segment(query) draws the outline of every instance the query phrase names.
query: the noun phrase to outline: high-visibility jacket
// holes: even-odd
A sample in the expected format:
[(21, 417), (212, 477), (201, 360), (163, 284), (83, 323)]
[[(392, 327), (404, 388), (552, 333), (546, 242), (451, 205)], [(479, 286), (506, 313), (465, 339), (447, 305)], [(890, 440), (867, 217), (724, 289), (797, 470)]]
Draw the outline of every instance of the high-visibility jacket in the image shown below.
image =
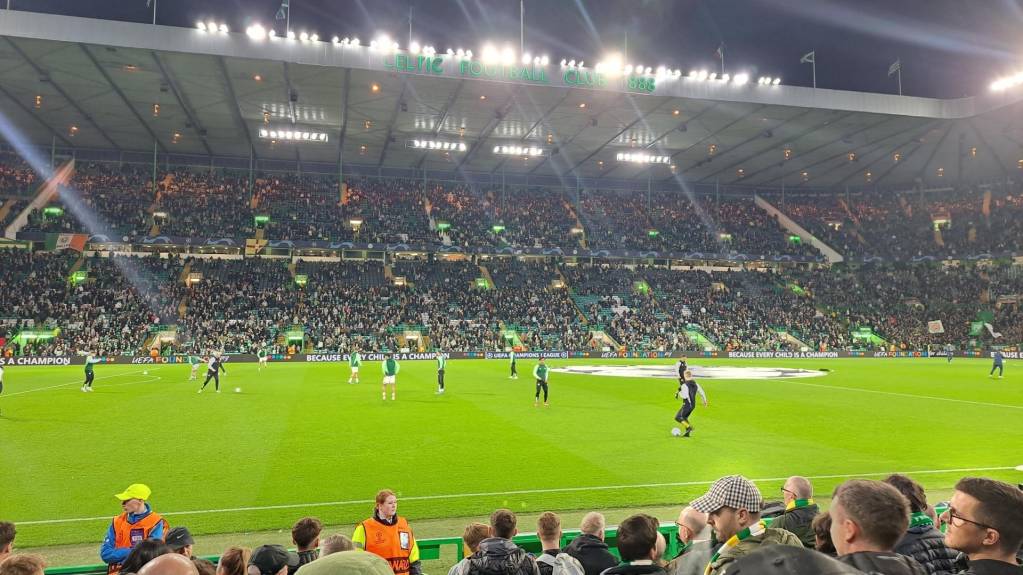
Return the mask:
[(365, 550), (373, 553), (388, 561), (393, 572), (397, 575), (407, 575), (412, 572), (412, 565), (419, 562), (419, 550), (410, 526), (405, 518), (396, 515), (392, 522), (387, 522), (375, 516), (362, 522), (357, 527), (352, 539), (355, 544)]
[[(111, 527), (114, 539), (113, 543), (116, 549), (131, 549), (140, 542), (154, 536), (163, 540), (167, 531), (167, 522), (158, 513), (151, 512), (134, 523), (129, 522), (128, 513), (124, 513), (114, 518)], [(108, 564), (108, 575), (119, 574), (122, 563), (118, 562)]]

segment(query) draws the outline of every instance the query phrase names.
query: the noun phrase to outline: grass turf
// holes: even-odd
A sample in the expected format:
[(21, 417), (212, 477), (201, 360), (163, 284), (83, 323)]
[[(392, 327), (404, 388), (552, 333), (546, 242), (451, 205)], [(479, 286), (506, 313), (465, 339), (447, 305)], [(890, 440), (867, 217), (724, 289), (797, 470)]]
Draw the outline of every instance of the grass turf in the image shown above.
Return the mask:
[[(80, 393), (81, 367), (8, 367), (0, 403), (0, 468), (5, 471), (0, 518), (17, 522), (20, 548), (99, 541), (119, 507), (112, 494), (137, 481), (152, 486), (154, 508), (198, 535), (288, 528), (300, 516), (316, 515), (329, 525), (351, 525), (370, 514), (375, 491), (386, 486), (399, 492), (399, 512), (412, 519), (480, 516), (502, 506), (518, 511), (558, 510), (683, 504), (704, 491), (711, 480), (732, 472), (754, 478), (767, 498), (776, 498), (784, 477), (793, 473), (814, 477), (818, 493), (825, 494), (846, 477), (910, 471), (926, 488), (947, 490), (963, 475), (977, 474), (1017, 482), (1023, 475), (1011, 468), (1023, 463), (1023, 389), (1011, 363), (1005, 380), (988, 380), (986, 360), (900, 359), (799, 360), (694, 360), (695, 365), (772, 366), (832, 369), (826, 377), (788, 380), (702, 380), (712, 405), (696, 409), (694, 438), (672, 438), (675, 381), (552, 373), (550, 408), (534, 408), (530, 361), (519, 361), (520, 380), (507, 379), (507, 361), (449, 361), (446, 394), (437, 397), (433, 362), (403, 362), (396, 402), (381, 401), (379, 364), (364, 363), (362, 384), (347, 386), (348, 367), (338, 364), (274, 364), (259, 374), (255, 364), (229, 365), (221, 394), (196, 394), (186, 366), (124, 366), (98, 366), (94, 393)], [(650, 364), (642, 360), (565, 360), (550, 364)]]

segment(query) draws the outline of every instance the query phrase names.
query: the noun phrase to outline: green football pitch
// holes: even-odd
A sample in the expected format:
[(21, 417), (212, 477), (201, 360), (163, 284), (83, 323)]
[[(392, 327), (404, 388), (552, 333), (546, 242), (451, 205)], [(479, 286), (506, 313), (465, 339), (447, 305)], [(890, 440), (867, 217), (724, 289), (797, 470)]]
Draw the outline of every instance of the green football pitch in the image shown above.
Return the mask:
[[(345, 364), (276, 363), (259, 373), (255, 364), (228, 364), (220, 393), (198, 394), (185, 366), (97, 366), (94, 393), (81, 393), (82, 367), (7, 367), (0, 403), (0, 518), (17, 522), (20, 547), (99, 541), (119, 506), (113, 495), (132, 482), (146, 483), (153, 489), (152, 504), (174, 525), (187, 525), (196, 534), (288, 528), (299, 516), (316, 515), (329, 525), (353, 524), (369, 514), (376, 491), (387, 486), (400, 494), (400, 513), (414, 519), (483, 516), (499, 506), (528, 511), (685, 504), (721, 474), (740, 473), (755, 480), (767, 498), (778, 498), (782, 480), (793, 473), (812, 477), (821, 496), (847, 477), (879, 477), (897, 471), (909, 473), (930, 489), (948, 489), (963, 475), (983, 475), (1017, 483), (1023, 476), (1015, 467), (1023, 463), (1023, 378), (1010, 363), (1004, 380), (987, 379), (988, 360), (898, 359), (798, 360), (691, 360), (691, 365), (831, 370), (816, 378), (771, 378), (772, 372), (730, 371), (730, 379), (701, 379), (711, 406), (699, 406), (691, 419), (697, 428), (691, 438), (672, 437), (676, 382), (629, 371), (623, 378), (587, 373), (552, 373), (550, 407), (533, 407), (532, 361), (520, 360), (521, 379), (509, 380), (507, 361), (449, 361), (446, 394), (436, 395), (434, 362), (402, 362), (397, 401), (381, 401), (379, 363), (365, 363), (361, 384), (348, 386)], [(669, 367), (672, 360), (551, 360), (552, 367), (614, 366)]]

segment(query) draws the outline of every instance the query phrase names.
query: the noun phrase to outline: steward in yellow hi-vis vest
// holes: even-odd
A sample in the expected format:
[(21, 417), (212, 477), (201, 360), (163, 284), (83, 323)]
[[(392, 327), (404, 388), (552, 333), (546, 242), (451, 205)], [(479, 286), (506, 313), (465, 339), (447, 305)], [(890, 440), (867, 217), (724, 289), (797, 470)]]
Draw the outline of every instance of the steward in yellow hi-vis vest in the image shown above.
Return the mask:
[(397, 497), (391, 490), (382, 490), (377, 494), (376, 503), (373, 516), (357, 525), (352, 540), (358, 548), (375, 554), (388, 561), (395, 575), (421, 575), (421, 568), (419, 550), (412, 531), (406, 519), (397, 515)]

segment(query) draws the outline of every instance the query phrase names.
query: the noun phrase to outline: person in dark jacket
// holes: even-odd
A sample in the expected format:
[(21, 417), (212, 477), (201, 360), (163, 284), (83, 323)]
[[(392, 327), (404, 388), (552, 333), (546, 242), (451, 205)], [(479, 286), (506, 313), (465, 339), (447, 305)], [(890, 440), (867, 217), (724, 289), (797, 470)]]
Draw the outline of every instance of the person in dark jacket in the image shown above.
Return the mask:
[(490, 515), (490, 537), (482, 541), (476, 553), (469, 557), (465, 571), (465, 575), (539, 575), (539, 569), (533, 556), (514, 544), (511, 540), (518, 532), (516, 527), (517, 521), (515, 514), (508, 509), (498, 509)]
[(957, 483), (948, 508), (942, 515), (941, 520), (948, 524), (946, 543), (949, 547), (964, 552), (969, 558), (968, 568), (960, 575), (1023, 575), (1023, 570), (1017, 558), (1023, 539), (1023, 491), (1003, 482), (982, 478), (963, 478)]
[(924, 490), (921, 485), (905, 475), (892, 474), (883, 481), (896, 488), (909, 501), (911, 514), (909, 528), (894, 548), (895, 552), (912, 557), (918, 561), (932, 575), (950, 575), (957, 571), (954, 564), (957, 553), (946, 546), (943, 534), (934, 526), (934, 522), (927, 512), (928, 506)]
[(815, 538), (811, 523), (820, 510), (812, 498), (813, 494), (812, 484), (807, 478), (799, 476), (791, 476), (785, 483), (781, 490), (784, 498), (785, 512), (772, 520), (771, 527), (775, 528), (784, 529), (796, 535), (807, 548), (813, 549), (815, 545)]
[(659, 522), (654, 518), (645, 514), (638, 514), (626, 518), (618, 527), (617, 536), (618, 550), (622, 560), (621, 564), (603, 571), (603, 575), (667, 575), (658, 562), (660, 558), (658, 547), (659, 534), (658, 530)]
[(597, 512), (590, 512), (583, 518), (580, 529), (582, 533), (570, 542), (564, 551), (574, 557), (583, 565), (586, 575), (598, 575), (607, 569), (618, 565), (618, 559), (608, 550), (608, 546), (604, 541), (606, 524), (604, 516)]
[(927, 575), (926, 570), (914, 559), (896, 553), (892, 550), (909, 526), (909, 504), (905, 497), (890, 485), (879, 481), (865, 480), (849, 480), (836, 487), (829, 512), (832, 518), (831, 535), (838, 554), (838, 560), (867, 573), (886, 575)]

